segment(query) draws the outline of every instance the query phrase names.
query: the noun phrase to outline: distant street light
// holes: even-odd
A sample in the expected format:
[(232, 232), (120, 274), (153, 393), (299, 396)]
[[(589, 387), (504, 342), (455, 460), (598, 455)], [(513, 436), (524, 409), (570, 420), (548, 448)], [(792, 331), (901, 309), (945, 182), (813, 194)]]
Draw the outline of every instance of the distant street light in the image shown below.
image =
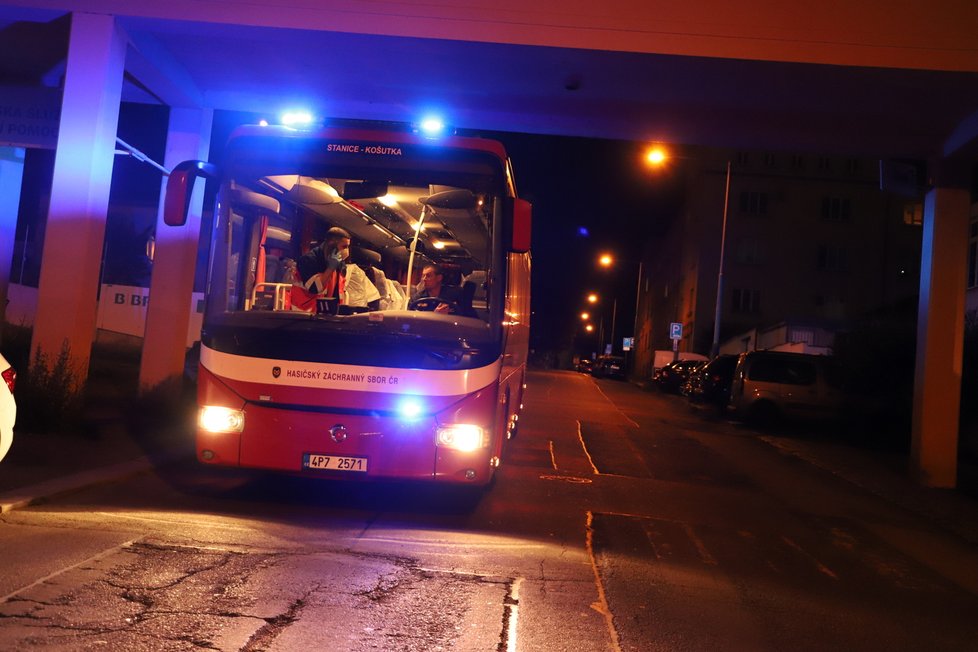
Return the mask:
[(585, 330), (589, 333), (593, 332), (594, 328), (592, 324), (586, 324), (585, 326)]
[[(600, 320), (600, 325), (598, 335), (598, 340), (599, 346), (603, 346), (604, 330), (604, 317), (602, 313)], [(595, 293), (589, 293), (585, 299), (591, 304), (596, 304), (599, 300), (599, 296)], [(586, 312), (581, 312), (581, 317), (584, 321), (591, 315)], [(592, 327), (587, 331), (589, 332), (594, 329)]]
[[(638, 267), (634, 318), (633, 325), (633, 332), (632, 337), (637, 336), (638, 324), (638, 310), (640, 294), (641, 280), (643, 265), (643, 261), (639, 260), (637, 264)], [(600, 255), (598, 260), (598, 264), (609, 269), (615, 262), (615, 257), (608, 253)], [(611, 334), (611, 341), (613, 350), (615, 343), (615, 331), (617, 304), (617, 297), (614, 301)]]
[(580, 314), (580, 318), (584, 321), (586, 321), (590, 319), (590, 314), (587, 312), (583, 312)]

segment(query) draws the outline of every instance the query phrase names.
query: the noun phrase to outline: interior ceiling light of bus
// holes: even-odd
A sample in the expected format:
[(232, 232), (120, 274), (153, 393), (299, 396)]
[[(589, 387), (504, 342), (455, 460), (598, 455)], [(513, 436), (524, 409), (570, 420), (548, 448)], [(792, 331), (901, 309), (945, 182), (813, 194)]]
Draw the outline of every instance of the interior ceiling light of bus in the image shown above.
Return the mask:
[[(318, 215), (331, 225), (346, 229), (359, 238), (379, 249), (388, 249), (407, 246), (418, 228), (421, 209), (420, 198), (427, 196), (421, 188), (392, 186), (385, 195), (371, 200), (344, 200), (333, 185), (316, 178), (297, 175), (274, 175), (261, 178), (260, 183), (273, 193)], [(421, 230), (421, 241), (427, 245), (425, 249), (439, 250), (440, 255), (452, 257), (470, 257), (478, 264), (482, 264), (482, 253), (487, 245), (485, 227), (482, 218), (468, 210), (441, 208), (430, 212)], [(443, 189), (434, 186), (427, 191)]]

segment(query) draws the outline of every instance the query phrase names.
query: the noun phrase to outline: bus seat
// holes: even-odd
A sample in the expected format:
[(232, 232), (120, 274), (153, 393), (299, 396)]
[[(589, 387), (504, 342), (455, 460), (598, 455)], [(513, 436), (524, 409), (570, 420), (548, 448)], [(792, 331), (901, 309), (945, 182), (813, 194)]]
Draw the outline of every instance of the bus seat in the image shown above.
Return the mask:
[[(380, 288), (381, 283), (375, 270), (381, 267), (382, 256), (378, 252), (360, 247), (350, 247), (350, 254), (348, 260), (348, 264), (353, 264), (360, 268), (365, 274), (368, 280), (375, 286), (382, 297), (386, 296), (386, 287)], [(376, 310), (378, 306), (374, 306), (372, 309)]]
[(486, 274), (485, 270), (475, 270), (463, 279), (461, 288), (463, 305), (474, 309), (480, 317), (485, 318), (488, 307), (487, 302)]
[(350, 253), (349, 262), (357, 265), (366, 271), (367, 268), (374, 267), (380, 267), (382, 258), (381, 254), (372, 250), (359, 247), (350, 247)]

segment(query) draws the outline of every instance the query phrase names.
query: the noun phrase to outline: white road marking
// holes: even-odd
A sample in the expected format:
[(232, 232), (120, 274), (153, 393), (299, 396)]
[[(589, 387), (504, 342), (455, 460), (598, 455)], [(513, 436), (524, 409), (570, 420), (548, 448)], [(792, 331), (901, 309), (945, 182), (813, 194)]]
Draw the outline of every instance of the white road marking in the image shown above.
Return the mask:
[(831, 570), (810, 554), (805, 551), (800, 545), (787, 537), (783, 536), (781, 538), (784, 543), (811, 561), (821, 573), (833, 579), (838, 579), (838, 576)]
[(591, 456), (588, 451), (585, 443), (583, 439), (581, 428), (581, 423), (578, 419), (577, 423), (578, 429), (578, 438), (582, 447), (583, 451), (589, 462), (592, 468), (595, 475), (601, 475), (601, 474), (595, 465)]
[(595, 386), (608, 403), (609, 403), (632, 425), (636, 428), (640, 428), (639, 424), (632, 419), (623, 411), (603, 392), (599, 386), (595, 382)]
[(598, 596), (598, 600), (590, 606), (604, 617), (611, 641), (611, 645), (614, 652), (621, 652), (618, 632), (615, 628), (611, 611), (607, 601), (606, 595), (594, 553), (593, 544), (593, 513), (589, 510), (586, 514), (586, 546), (593, 572)]
[(513, 582), (511, 592), (511, 600), (509, 604), (505, 605), (505, 609), (509, 610), (507, 637), (507, 652), (517, 652), (517, 627), (519, 607), (519, 591), (523, 578), (518, 576)]
[(682, 525), (687, 535), (696, 548), (701, 559), (706, 564), (713, 565), (717, 565), (717, 561), (711, 554), (706, 547), (704, 542), (696, 535), (691, 525), (684, 522)]

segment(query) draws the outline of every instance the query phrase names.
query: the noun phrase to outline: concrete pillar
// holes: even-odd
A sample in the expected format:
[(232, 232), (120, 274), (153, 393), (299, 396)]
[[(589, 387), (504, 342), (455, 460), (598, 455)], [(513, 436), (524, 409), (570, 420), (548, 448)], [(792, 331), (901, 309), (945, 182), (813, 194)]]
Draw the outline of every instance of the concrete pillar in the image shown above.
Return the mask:
[(969, 212), (969, 194), (967, 190), (938, 187), (930, 191), (925, 199), (912, 429), (912, 466), (919, 482), (925, 486), (949, 488), (956, 486), (960, 395), (961, 390)]
[(99, 276), (123, 78), (126, 43), (112, 16), (76, 13), (72, 17), (50, 204), (46, 228), (32, 345), (32, 359), (38, 350), (48, 357), (48, 365), (52, 366), (65, 345), (69, 347), (77, 389), (85, 382), (95, 333)]
[[(199, 180), (193, 193), (187, 223), (184, 227), (169, 227), (163, 223), (163, 198), (166, 192), (162, 192), (156, 231), (156, 244), (139, 379), (140, 391), (145, 392), (164, 385), (167, 392), (179, 390), (179, 381), (183, 373), (187, 334), (189, 325), (203, 198), (204, 182)], [(164, 167), (171, 169), (181, 161), (193, 159), (206, 160), (208, 156), (213, 116), (212, 110), (172, 108), (170, 114)], [(166, 177), (162, 184), (165, 191)]]
[[(21, 147), (0, 147), (0, 324), (5, 323), (5, 317), (15, 237), (24, 167), (25, 149)], [(0, 330), (0, 341), (2, 341), (2, 330)]]

